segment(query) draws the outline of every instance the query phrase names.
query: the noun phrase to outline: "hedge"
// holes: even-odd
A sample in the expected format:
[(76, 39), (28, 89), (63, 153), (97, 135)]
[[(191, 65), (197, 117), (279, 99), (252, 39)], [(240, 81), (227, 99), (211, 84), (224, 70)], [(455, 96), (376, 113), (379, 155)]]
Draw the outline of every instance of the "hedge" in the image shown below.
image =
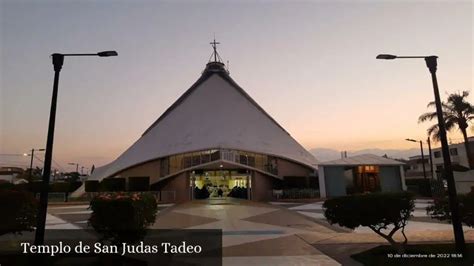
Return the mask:
[(15, 188), (15, 185), (13, 183), (7, 182), (1, 182), (0, 185), (0, 190), (11, 190)]
[(243, 187), (238, 187), (236, 186), (231, 189), (231, 190), (228, 194), (229, 197), (239, 198), (243, 199), (247, 199), (248, 195), (247, 192), (247, 188)]
[(0, 235), (11, 233), (15, 234), (20, 233), (23, 231), (33, 231), (36, 224), (37, 206), (37, 201), (31, 193), (25, 191), (9, 190), (0, 190), (0, 212), (1, 216), (0, 229)]
[(104, 178), (100, 183), (100, 185), (99, 190), (103, 192), (112, 192), (125, 191), (126, 189), (126, 179), (124, 178)]
[(97, 180), (88, 180), (86, 181), (85, 182), (85, 192), (98, 192), (100, 187), (100, 182)]
[(283, 192), (281, 198), (286, 199), (301, 199), (318, 198), (320, 197), (319, 190), (315, 189), (307, 188), (294, 188), (290, 189), (283, 189), (282, 192)]
[[(9, 183), (5, 183), (0, 184), (0, 190), (4, 190), (6, 189), (10, 190), (23, 191), (27, 191), (35, 193), (41, 193), (42, 181), (35, 181), (30, 183), (15, 184)], [(67, 181), (59, 181), (57, 182), (50, 183), (49, 188), (49, 192), (65, 193), (69, 193), (74, 191), (79, 188), (83, 183), (78, 181), (73, 182)]]
[(42, 185), (42, 181), (34, 181), (29, 183), (28, 184), (28, 190), (31, 192), (36, 193), (40, 193), (41, 191)]
[(90, 204), (92, 213), (89, 219), (89, 223), (100, 236), (101, 241), (108, 241), (115, 244), (122, 243), (135, 243), (143, 239), (146, 234), (146, 228), (155, 222), (157, 210), (157, 205), (155, 197), (150, 193), (119, 193), (107, 193), (99, 195), (93, 198)]
[(150, 189), (150, 177), (146, 176), (144, 177), (129, 177), (128, 182), (128, 191), (149, 191)]
[(406, 179), (405, 181), (408, 191), (412, 192), (418, 195), (426, 197), (430, 197), (432, 196), (431, 183), (430, 179)]
[(194, 198), (197, 199), (205, 199), (209, 198), (210, 194), (208, 190), (207, 185), (204, 185), (200, 190), (200, 188), (196, 186), (194, 189)]

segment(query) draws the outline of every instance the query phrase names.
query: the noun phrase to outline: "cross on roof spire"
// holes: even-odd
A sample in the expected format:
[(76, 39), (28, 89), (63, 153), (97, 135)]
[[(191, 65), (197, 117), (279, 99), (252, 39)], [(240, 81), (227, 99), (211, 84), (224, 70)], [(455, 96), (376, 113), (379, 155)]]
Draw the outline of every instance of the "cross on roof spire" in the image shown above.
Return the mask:
[(215, 37), (214, 38), (213, 42), (210, 42), (210, 43), (213, 48), (213, 55), (212, 53), (211, 58), (214, 57), (214, 62), (221, 62), (222, 60), (217, 51), (217, 45), (221, 43), (220, 42), (216, 42)]

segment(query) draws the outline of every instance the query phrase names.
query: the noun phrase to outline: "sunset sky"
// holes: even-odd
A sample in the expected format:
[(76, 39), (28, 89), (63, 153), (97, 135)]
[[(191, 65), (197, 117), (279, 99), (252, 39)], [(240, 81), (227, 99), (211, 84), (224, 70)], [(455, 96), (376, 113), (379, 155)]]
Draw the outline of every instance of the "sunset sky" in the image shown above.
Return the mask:
[[(25, 1), (1, 0), (0, 31), (1, 45), (0, 82), (0, 164), (8, 161), (27, 162), (27, 158), (10, 155), (24, 153), (33, 148), (45, 148), (53, 78), (53, 70), (49, 54), (54, 53), (85, 53), (116, 49), (120, 56), (107, 58), (66, 58), (60, 80), (54, 151), (55, 164), (69, 171), (68, 162), (77, 162), (88, 167), (93, 164), (97, 166), (110, 162), (140, 137), (144, 130), (198, 79), (211, 54), (210, 42), (214, 35), (221, 44), (218, 49), (225, 62), (229, 61), (230, 76), (297, 140), (306, 148), (330, 148), (338, 150), (352, 150), (368, 148), (412, 149), (416, 144), (404, 141), (405, 138), (426, 138), (426, 129), (430, 124), (417, 124), (419, 114), (428, 111), (426, 104), (434, 98), (428, 70), (423, 60), (375, 60), (378, 53), (390, 53), (402, 55), (439, 55), (438, 77), (442, 98), (449, 92), (472, 89), (473, 79), (473, 5), (471, 1), (257, 1), (165, 1)], [(451, 140), (459, 140), (460, 135), (453, 132)]]

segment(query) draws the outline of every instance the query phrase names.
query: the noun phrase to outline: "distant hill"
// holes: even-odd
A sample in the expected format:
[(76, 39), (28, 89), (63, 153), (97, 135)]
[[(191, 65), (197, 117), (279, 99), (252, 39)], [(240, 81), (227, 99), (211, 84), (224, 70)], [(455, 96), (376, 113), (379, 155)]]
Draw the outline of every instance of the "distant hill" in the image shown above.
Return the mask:
[[(415, 148), (409, 149), (381, 149), (375, 148), (373, 149), (367, 149), (351, 151), (347, 151), (347, 156), (353, 156), (363, 154), (373, 154), (381, 156), (386, 155), (391, 158), (402, 159), (407, 159), (411, 156), (420, 155), (420, 149)], [(333, 149), (323, 148), (315, 148), (310, 150), (310, 153), (314, 155), (318, 161), (325, 161), (339, 159), (341, 158), (341, 151)], [(429, 152), (426, 150), (425, 155)]]

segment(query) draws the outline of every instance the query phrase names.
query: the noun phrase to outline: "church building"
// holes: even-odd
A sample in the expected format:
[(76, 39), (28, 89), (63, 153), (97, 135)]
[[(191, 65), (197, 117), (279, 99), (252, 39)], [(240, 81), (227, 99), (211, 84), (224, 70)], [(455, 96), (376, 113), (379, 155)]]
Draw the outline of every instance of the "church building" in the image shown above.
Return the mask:
[(231, 78), (216, 49), (217, 42), (213, 41), (214, 51), (199, 79), (186, 91), (143, 133), (139, 139), (116, 159), (108, 164), (96, 169), (88, 180), (100, 180), (104, 178), (123, 177), (129, 179), (136, 177), (149, 177), (151, 189), (161, 191), (163, 197), (172, 195), (173, 201), (182, 202), (197, 198), (196, 192), (204, 188), (219, 190), (226, 196), (236, 187), (247, 192), (245, 198), (253, 200), (267, 200), (271, 198), (273, 189), (284, 183), (298, 183), (308, 187), (317, 188), (316, 159), (261, 107)]

